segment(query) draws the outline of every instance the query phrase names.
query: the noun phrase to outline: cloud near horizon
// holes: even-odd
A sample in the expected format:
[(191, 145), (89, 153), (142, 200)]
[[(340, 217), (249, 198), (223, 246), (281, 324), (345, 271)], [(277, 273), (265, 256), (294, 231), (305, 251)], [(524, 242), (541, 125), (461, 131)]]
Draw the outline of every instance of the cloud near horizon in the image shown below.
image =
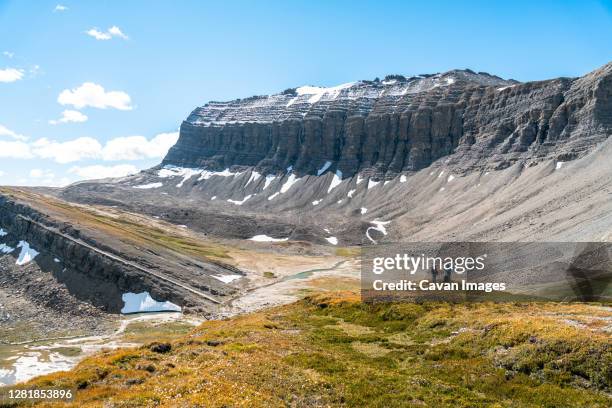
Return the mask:
[(8, 136), (15, 140), (8, 141), (0, 140), (0, 157), (19, 159), (32, 159), (36, 158), (52, 160), (61, 164), (71, 163), (89, 159), (108, 161), (120, 161), (125, 160), (132, 161), (146, 159), (163, 158), (170, 147), (174, 145), (178, 139), (179, 132), (160, 133), (149, 140), (143, 136), (131, 136), (114, 138), (102, 145), (98, 140), (91, 137), (84, 137), (62, 142), (41, 138), (29, 143), (26, 137), (0, 125), (0, 136)]
[(101, 85), (91, 82), (86, 82), (76, 88), (63, 90), (59, 95), (57, 99), (58, 103), (62, 105), (70, 105), (77, 109), (81, 109), (86, 107), (90, 107), (102, 109), (112, 108), (120, 110), (132, 110), (131, 101), (131, 97), (126, 93), (122, 91), (106, 91)]
[(80, 166), (75, 166), (70, 169), (69, 173), (75, 174), (83, 179), (92, 179), (111, 178), (122, 177), (140, 172), (136, 166), (128, 164), (120, 164), (122, 165), (106, 166), (102, 165)]

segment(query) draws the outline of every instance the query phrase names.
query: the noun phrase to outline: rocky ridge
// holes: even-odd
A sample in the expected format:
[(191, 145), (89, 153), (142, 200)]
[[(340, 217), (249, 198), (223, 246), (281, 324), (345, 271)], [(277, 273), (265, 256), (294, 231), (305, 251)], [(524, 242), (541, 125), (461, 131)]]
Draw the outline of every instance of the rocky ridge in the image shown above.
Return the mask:
[(377, 179), (391, 178), (399, 173), (421, 170), (443, 157), (463, 171), (506, 168), (517, 162), (535, 163), (547, 159), (569, 160), (579, 157), (608, 136), (612, 128), (611, 109), (612, 63), (580, 78), (562, 78), (545, 81), (522, 83), (468, 70), (456, 70), (441, 74), (414, 77), (388, 76), (384, 81), (361, 81), (328, 88), (307, 86), (288, 90), (278, 94), (223, 102), (211, 102), (194, 110), (182, 124), (179, 140), (163, 161), (164, 165), (222, 170), (234, 166), (250, 166), (262, 173), (279, 173), (290, 167), (297, 175), (316, 174), (329, 162), (327, 169), (340, 172), (346, 177), (365, 172)]

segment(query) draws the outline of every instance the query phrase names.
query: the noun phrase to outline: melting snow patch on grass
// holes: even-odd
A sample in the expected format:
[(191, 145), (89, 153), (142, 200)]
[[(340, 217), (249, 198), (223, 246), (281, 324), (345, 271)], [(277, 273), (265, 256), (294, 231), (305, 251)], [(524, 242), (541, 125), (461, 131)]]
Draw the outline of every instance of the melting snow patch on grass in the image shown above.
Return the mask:
[(135, 293), (130, 292), (122, 294), (122, 298), (124, 305), (121, 311), (122, 314), (151, 312), (159, 312), (166, 311), (179, 312), (181, 311), (181, 307), (168, 301), (162, 302), (154, 300), (148, 292)]
[(275, 238), (265, 235), (261, 234), (263, 235), (257, 235), (250, 238), (248, 239), (250, 240), (258, 242), (281, 242), (288, 241), (289, 238)]
[(17, 247), (21, 248), (20, 254), (16, 262), (16, 265), (24, 265), (28, 263), (34, 259), (39, 253), (39, 252), (30, 247), (29, 243), (25, 241), (20, 241)]
[(153, 183), (145, 184), (143, 185), (133, 186), (133, 188), (142, 189), (148, 189), (159, 188), (163, 186), (163, 183), (159, 182), (155, 182)]

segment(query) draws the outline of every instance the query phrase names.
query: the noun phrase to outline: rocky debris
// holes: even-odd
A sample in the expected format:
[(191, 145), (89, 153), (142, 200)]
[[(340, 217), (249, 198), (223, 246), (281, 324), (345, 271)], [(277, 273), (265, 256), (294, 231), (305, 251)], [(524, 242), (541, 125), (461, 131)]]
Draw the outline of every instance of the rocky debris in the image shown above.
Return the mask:
[(154, 343), (149, 346), (149, 349), (153, 352), (162, 354), (167, 353), (171, 351), (172, 347), (170, 343)]

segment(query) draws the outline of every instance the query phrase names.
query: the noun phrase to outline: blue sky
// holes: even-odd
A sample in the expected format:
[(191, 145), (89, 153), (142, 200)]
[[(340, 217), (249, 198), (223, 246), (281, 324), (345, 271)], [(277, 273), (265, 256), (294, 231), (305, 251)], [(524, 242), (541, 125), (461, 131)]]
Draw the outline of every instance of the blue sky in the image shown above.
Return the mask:
[(447, 1), (136, 1), (0, 1), (0, 184), (59, 185), (85, 178), (119, 174), (156, 165), (174, 139), (177, 128), (193, 108), (210, 100), (223, 100), (281, 91), (285, 88), (309, 84), (327, 86), (394, 73), (411, 74), (440, 72), (456, 68), (469, 68), (523, 81), (582, 75), (612, 60), (612, 1), (467, 2)]

